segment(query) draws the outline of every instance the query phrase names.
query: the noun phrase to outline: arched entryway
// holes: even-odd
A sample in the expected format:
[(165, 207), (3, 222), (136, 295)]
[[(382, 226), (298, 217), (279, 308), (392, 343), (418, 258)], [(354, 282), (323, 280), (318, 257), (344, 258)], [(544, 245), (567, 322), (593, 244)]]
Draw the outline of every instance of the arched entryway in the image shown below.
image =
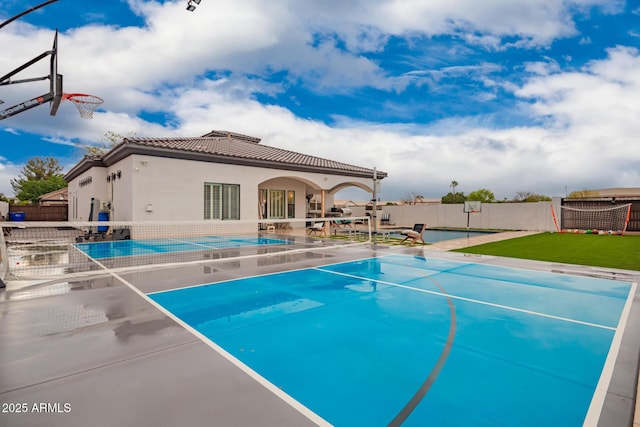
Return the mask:
[(355, 186), (369, 192), (373, 192), (372, 187), (362, 182), (354, 181), (343, 181), (336, 183), (334, 178), (328, 183), (329, 179), (325, 178), (326, 182), (320, 183), (304, 178), (292, 176), (280, 176), (261, 182), (258, 186), (258, 205), (259, 219), (313, 218), (326, 216), (334, 205), (334, 195), (342, 189)]

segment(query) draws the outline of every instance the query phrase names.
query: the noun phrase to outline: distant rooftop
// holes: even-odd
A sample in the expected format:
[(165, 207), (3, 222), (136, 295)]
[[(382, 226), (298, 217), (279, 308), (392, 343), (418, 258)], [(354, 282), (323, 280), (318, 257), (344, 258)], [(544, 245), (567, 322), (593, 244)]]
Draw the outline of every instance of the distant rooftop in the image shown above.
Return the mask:
[(593, 190), (599, 193), (600, 197), (640, 197), (640, 188), (607, 188), (603, 189)]
[(68, 187), (63, 187), (65, 188), (60, 189), (41, 195), (39, 199), (39, 203), (52, 202), (59, 203), (64, 202), (64, 203), (68, 202)]

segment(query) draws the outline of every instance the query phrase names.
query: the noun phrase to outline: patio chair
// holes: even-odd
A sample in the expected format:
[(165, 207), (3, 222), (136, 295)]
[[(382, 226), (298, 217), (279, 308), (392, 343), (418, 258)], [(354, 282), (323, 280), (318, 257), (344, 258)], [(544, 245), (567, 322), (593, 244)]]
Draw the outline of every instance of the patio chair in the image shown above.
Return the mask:
[(317, 222), (308, 227), (308, 234), (310, 235), (315, 232), (317, 236), (318, 233), (323, 233), (325, 224), (323, 220), (322, 222)]
[(340, 226), (353, 228), (353, 220), (349, 219), (345, 219), (352, 215), (352, 210), (347, 208), (341, 208), (340, 210), (342, 213), (342, 219), (337, 219), (333, 222), (335, 226), (336, 227), (340, 227)]
[(401, 234), (407, 236), (399, 243), (402, 243), (409, 240), (412, 245), (419, 241), (425, 244), (423, 236), (426, 229), (426, 224), (415, 224), (412, 230), (405, 230), (401, 231)]

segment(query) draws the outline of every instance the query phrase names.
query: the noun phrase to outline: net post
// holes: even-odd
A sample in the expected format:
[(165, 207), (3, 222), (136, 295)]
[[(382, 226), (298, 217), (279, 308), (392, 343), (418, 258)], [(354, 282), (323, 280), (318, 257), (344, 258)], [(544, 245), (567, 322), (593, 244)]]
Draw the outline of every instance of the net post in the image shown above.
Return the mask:
[(557, 232), (560, 233), (561, 231), (560, 227), (558, 223), (553, 204), (550, 204), (550, 207), (552, 215), (553, 221), (555, 225)]
[(373, 190), (372, 194), (373, 198), (372, 200), (373, 204), (372, 216), (373, 224), (373, 229), (376, 239), (373, 243), (376, 244), (377, 242), (377, 188), (378, 184), (377, 173), (377, 169), (375, 166), (373, 169)]
[(630, 218), (632, 205), (633, 204), (629, 203), (626, 217), (623, 229), (621, 235), (625, 236), (624, 235), (627, 229)]
[(6, 241), (4, 237), (4, 227), (0, 226), (0, 288), (4, 288), (6, 286), (4, 280), (9, 273), (9, 267), (8, 254), (6, 245)]

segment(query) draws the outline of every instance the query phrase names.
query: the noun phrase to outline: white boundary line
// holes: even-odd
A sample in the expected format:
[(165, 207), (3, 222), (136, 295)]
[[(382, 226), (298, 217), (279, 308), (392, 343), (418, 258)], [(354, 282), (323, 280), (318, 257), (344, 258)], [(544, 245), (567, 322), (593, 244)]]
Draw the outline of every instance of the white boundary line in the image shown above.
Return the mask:
[[(220, 247), (207, 245), (202, 243), (197, 243), (181, 239), (173, 238), (167, 238), (171, 241), (204, 248), (211, 250), (243, 248), (247, 247), (256, 246), (262, 246), (262, 244), (249, 244), (237, 246)], [(251, 237), (251, 239), (260, 239), (260, 238), (273, 240), (277, 240), (279, 243), (278, 244), (295, 244), (295, 240), (293, 243), (289, 240), (283, 239), (269, 238), (261, 236)], [(223, 243), (229, 241), (235, 241), (242, 242), (243, 236), (227, 236), (233, 238), (227, 239), (221, 239), (218, 243)], [(177, 252), (191, 252), (191, 250), (187, 250), (185, 251), (174, 251)], [(202, 237), (212, 237), (210, 236), (199, 236)], [(194, 249), (195, 252), (200, 249)], [(271, 244), (275, 244), (277, 243), (269, 243)]]
[(608, 326), (552, 315), (514, 307), (468, 298), (440, 292), (417, 288), (414, 287), (376, 279), (353, 275), (345, 273), (336, 272), (329, 270), (325, 270), (321, 267), (313, 267), (313, 269), (353, 278), (360, 280), (373, 281), (382, 284), (430, 294), (469, 302), (519, 312), (536, 316), (548, 318), (593, 327), (610, 330), (616, 330), (616, 328)]
[(587, 427), (597, 426), (608, 390), (615, 366), (616, 360), (620, 349), (625, 328), (631, 309), (638, 283), (633, 282), (615, 333), (597, 385), (584, 422), (582, 426)]
[[(208, 249), (227, 249), (225, 248), (218, 248), (198, 243), (191, 242), (179, 239), (171, 238), (167, 239), (174, 242), (205, 248)], [(190, 252), (190, 250), (186, 250), (185, 252)], [(174, 251), (177, 252), (182, 252), (184, 251)], [(201, 250), (199, 249), (193, 249), (196, 250)]]
[[(181, 291), (179, 290), (194, 288), (211, 285), (215, 285), (246, 279), (250, 279), (260, 277), (266, 277), (279, 274), (315, 269), (319, 267), (300, 267), (300, 268), (263, 274), (259, 274), (250, 276), (246, 276), (219, 281), (170, 289), (166, 290), (151, 292), (146, 295), (151, 295), (175, 291)], [(380, 258), (379, 256), (359, 258), (353, 260), (336, 262), (323, 265), (323, 267), (365, 260), (369, 259)], [(227, 260), (234, 259), (238, 259), (236, 258), (227, 258)], [(178, 265), (185, 264), (183, 263), (178, 263)], [(265, 256), (263, 254), (259, 256)]]
[(101, 263), (87, 255), (90, 259), (102, 268), (109, 274), (151, 304), (157, 309), (180, 325), (204, 343), (263, 386), (310, 420), (320, 426), (331, 426), (331, 424), (302, 404), (260, 375), (255, 371), (212, 341), (208, 338), (173, 314), (141, 291), (125, 279), (119, 276)]

